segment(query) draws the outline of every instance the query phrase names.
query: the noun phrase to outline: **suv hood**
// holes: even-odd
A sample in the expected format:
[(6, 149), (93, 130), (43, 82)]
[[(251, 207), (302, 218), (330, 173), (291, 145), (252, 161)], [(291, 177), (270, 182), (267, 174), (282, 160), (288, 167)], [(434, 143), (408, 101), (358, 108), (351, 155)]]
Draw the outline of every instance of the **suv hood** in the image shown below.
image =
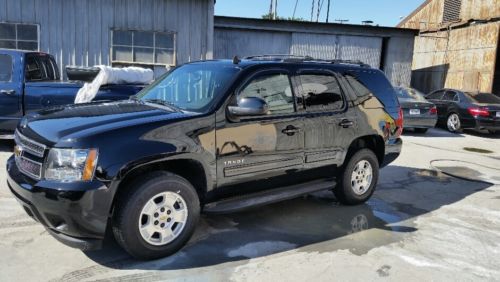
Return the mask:
[(42, 139), (41, 142), (54, 144), (63, 139), (75, 139), (119, 128), (133, 126), (161, 120), (180, 119), (195, 115), (195, 113), (181, 112), (177, 112), (165, 107), (151, 105), (132, 100), (115, 102), (100, 102), (76, 105), (70, 105), (46, 109), (41, 111), (28, 114), (20, 123), (18, 130), (25, 135), (35, 139)]

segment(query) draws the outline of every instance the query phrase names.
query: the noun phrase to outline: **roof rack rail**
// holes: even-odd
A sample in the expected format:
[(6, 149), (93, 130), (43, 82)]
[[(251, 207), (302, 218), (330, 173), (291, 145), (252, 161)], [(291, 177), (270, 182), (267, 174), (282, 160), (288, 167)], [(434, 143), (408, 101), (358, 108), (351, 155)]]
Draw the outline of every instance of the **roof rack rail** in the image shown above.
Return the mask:
[(323, 59), (316, 59), (310, 56), (304, 56), (284, 54), (273, 54), (271, 55), (259, 55), (249, 56), (244, 58), (245, 60), (264, 61), (288, 62), (312, 62), (323, 63), (338, 64), (357, 65), (361, 67), (372, 67), (359, 60), (349, 60), (335, 59), (331, 60)]
[(314, 58), (307, 56), (294, 55), (286, 54), (265, 54), (263, 55), (258, 55), (250, 56), (243, 58), (246, 60), (253, 60), (280, 61), (305, 61), (314, 60)]

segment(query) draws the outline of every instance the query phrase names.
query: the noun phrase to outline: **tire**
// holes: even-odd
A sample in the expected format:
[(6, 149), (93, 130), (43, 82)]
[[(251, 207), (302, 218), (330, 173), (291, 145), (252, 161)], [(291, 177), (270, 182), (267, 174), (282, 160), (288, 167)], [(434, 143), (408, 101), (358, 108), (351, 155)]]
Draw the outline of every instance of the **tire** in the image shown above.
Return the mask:
[[(133, 181), (118, 198), (112, 220), (112, 227), (115, 238), (119, 245), (133, 257), (143, 260), (150, 260), (165, 257), (173, 254), (183, 247), (190, 238), (194, 231), (200, 215), (200, 205), (198, 196), (196, 191), (189, 181), (177, 175), (166, 172), (153, 172)], [(152, 209), (154, 212), (149, 213)]]
[(499, 134), (500, 131), (494, 130), (488, 130), (488, 131), (491, 135), (495, 135)]
[[(338, 201), (346, 205), (355, 205), (364, 203), (371, 197), (375, 190), (378, 181), (379, 173), (379, 165), (378, 160), (374, 152), (368, 149), (361, 149), (354, 154), (347, 162), (340, 174), (338, 181), (338, 183), (333, 191)], [(355, 181), (361, 181), (354, 178), (356, 176), (361, 178), (362, 174), (359, 174), (359, 167), (357, 167), (358, 164), (362, 164), (363, 162), (367, 163), (371, 166), (372, 177), (367, 186), (365, 181), (365, 186), (363, 189), (359, 189), (359, 183), (352, 183)], [(358, 170), (358, 172), (355, 176), (355, 170)], [(365, 172), (364, 176), (369, 174)]]
[(423, 134), (427, 133), (428, 129), (426, 128), (416, 128), (414, 129), (416, 133)]
[(448, 117), (447, 119), (446, 126), (449, 132), (456, 133), (460, 132), (462, 128), (461, 127), (461, 122), (459, 117), (458, 114), (454, 113), (451, 113)]

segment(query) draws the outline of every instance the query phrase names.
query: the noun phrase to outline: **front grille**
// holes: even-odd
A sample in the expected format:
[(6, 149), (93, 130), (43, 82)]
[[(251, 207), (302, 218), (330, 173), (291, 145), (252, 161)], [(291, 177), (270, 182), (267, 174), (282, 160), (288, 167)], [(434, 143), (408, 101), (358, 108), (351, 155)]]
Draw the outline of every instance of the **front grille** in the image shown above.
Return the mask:
[(16, 144), (22, 147), (23, 151), (26, 151), (38, 157), (43, 157), (45, 151), (47, 147), (44, 145), (28, 138), (21, 134), (16, 130), (15, 135), (15, 140)]
[(15, 158), (17, 167), (18, 167), (21, 172), (33, 178), (37, 179), (41, 179), (42, 165), (43, 164), (29, 159), (21, 155), (22, 156), (16, 156)]
[(23, 135), (16, 130), (15, 135), (15, 140), (17, 147), (15, 151), (15, 158), (16, 164), (19, 170), (24, 174), (32, 178), (39, 180), (42, 176), (43, 162), (43, 158), (45, 151), (47, 147), (44, 145), (28, 138)]

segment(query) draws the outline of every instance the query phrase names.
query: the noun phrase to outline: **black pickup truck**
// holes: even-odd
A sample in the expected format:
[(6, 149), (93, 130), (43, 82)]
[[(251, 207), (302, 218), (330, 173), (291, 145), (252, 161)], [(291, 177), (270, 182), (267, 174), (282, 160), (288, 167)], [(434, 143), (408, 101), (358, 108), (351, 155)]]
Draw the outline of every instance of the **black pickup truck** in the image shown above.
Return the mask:
[(27, 115), (17, 126), (15, 154), (7, 162), (8, 186), (28, 214), (43, 224), (54, 237), (68, 245), (84, 249), (99, 248), (109, 226), (117, 241), (126, 251), (137, 258), (150, 259), (166, 256), (176, 252), (187, 242), (194, 230), (201, 213), (225, 213), (275, 202), (322, 190), (332, 190), (340, 202), (350, 205), (366, 202), (374, 192), (379, 176), (379, 169), (396, 159), (401, 152), (403, 116), (393, 88), (382, 72), (359, 63), (338, 61), (324, 61), (298, 57), (265, 57), (197, 62), (178, 67), (127, 101), (95, 103), (52, 108)]
[[(83, 85), (83, 81), (62, 81), (57, 64), (52, 56), (48, 54), (40, 52), (30, 52), (15, 50), (0, 49), (0, 139), (9, 139), (13, 137), (14, 130), (18, 122), (25, 114), (49, 107), (74, 103), (77, 92)], [(95, 100), (124, 100), (135, 94), (145, 87), (142, 85), (105, 85), (99, 91)]]

